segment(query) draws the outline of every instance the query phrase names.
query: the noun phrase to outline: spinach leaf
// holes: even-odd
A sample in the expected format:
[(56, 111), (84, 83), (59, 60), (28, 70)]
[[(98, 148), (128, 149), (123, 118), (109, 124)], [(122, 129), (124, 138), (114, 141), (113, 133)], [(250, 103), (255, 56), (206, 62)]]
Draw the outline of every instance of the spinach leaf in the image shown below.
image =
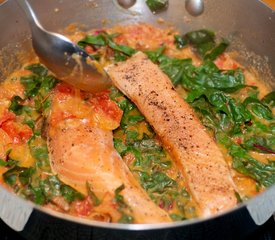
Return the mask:
[(53, 89), (57, 83), (57, 81), (53, 76), (47, 75), (48, 72), (46, 68), (40, 64), (33, 64), (26, 67), (26, 69), (33, 72), (33, 74), (28, 76), (24, 76), (20, 78), (21, 82), (25, 89), (25, 96), (28, 97), (36, 97), (39, 93), (43, 99), (49, 92), (49, 91)]
[(131, 212), (128, 205), (125, 203), (123, 195), (121, 195), (121, 193), (124, 189), (125, 187), (126, 186), (122, 185), (115, 190), (115, 194), (114, 199), (116, 203), (118, 206), (118, 210), (122, 215), (120, 219), (117, 221), (120, 223), (131, 223), (135, 220), (134, 219), (128, 212)]
[(11, 100), (11, 103), (9, 107), (9, 111), (11, 111), (15, 113), (17, 115), (21, 115), (24, 107), (22, 104), (23, 100), (22, 98), (18, 96), (14, 96)]
[(205, 61), (201, 66), (197, 67), (193, 66), (191, 59), (176, 59), (168, 57), (163, 54), (166, 46), (162, 46), (154, 51), (147, 51), (146, 53), (149, 58), (154, 62), (159, 64), (161, 70), (171, 79), (172, 83), (176, 86), (180, 84), (187, 90), (204, 89), (218, 89), (227, 92), (235, 92), (240, 89), (246, 87), (245, 82), (244, 75), (241, 69), (232, 70), (224, 71), (219, 70), (213, 62), (209, 60)]
[(257, 181), (262, 185), (265, 187), (268, 187), (274, 184), (275, 184), (275, 163), (274, 161), (270, 161), (266, 164), (260, 162), (250, 156), (244, 149), (237, 145), (233, 144), (230, 149), (230, 154), (233, 158), (233, 168), (242, 173), (245, 175), (249, 176)]
[(127, 214), (123, 213), (121, 217), (118, 221), (119, 223), (130, 224), (128, 223), (133, 223), (134, 219), (132, 216)]
[(92, 190), (91, 184), (87, 182), (87, 184), (88, 194), (92, 201), (94, 206), (96, 206), (100, 205), (101, 201), (100, 200)]
[(105, 34), (103, 35), (104, 34), (99, 34), (97, 35), (88, 35), (83, 38), (83, 39), (78, 42), (78, 45), (82, 47), (83, 48), (88, 44), (98, 46), (104, 46), (108, 43), (106, 43), (106, 39)]
[(11, 159), (10, 159), (6, 161), (5, 161), (2, 159), (0, 159), (0, 166), (6, 167), (10, 167), (15, 165), (19, 162), (18, 161)]
[(5, 182), (11, 186), (14, 186), (18, 180), (22, 185), (25, 185), (31, 182), (31, 178), (34, 172), (35, 172), (33, 168), (28, 168), (16, 166), (14, 166), (14, 167), (10, 169), (3, 174), (3, 178)]
[(80, 200), (84, 199), (84, 196), (69, 186), (61, 182), (58, 177), (53, 175), (54, 176), (49, 176), (48, 178), (39, 181), (39, 187), (45, 198), (48, 201), (55, 197), (59, 196), (63, 196), (65, 200), (69, 203), (70, 203), (76, 200)]
[(191, 45), (192, 44), (197, 45), (206, 43), (211, 42), (215, 43), (214, 42), (215, 38), (215, 33), (212, 31), (204, 29), (200, 29), (202, 30), (198, 30), (190, 32), (189, 32), (184, 35), (185, 37)]
[(174, 42), (177, 48), (180, 49), (184, 48), (187, 44), (187, 42), (183, 37), (179, 35), (175, 35), (174, 38)]
[(176, 181), (175, 181), (162, 172), (156, 172), (150, 175), (144, 172), (139, 172), (140, 180), (143, 187), (150, 192), (154, 192), (163, 193), (166, 189), (176, 185), (177, 184)]
[(200, 55), (203, 57), (212, 49), (215, 47), (215, 33), (211, 31), (204, 29), (201, 30), (193, 31), (185, 34), (184, 37), (188, 42), (190, 44), (194, 46), (199, 54)]
[(128, 56), (131, 56), (137, 51), (132, 48), (125, 45), (121, 45), (117, 44), (114, 42), (110, 40), (108, 40), (108, 46), (114, 50), (118, 51), (119, 52), (123, 53)]
[(145, 118), (141, 115), (137, 115), (133, 116), (129, 116), (128, 118), (129, 124), (135, 124), (144, 120)]
[(266, 153), (270, 153), (275, 154), (275, 137), (273, 136), (250, 136), (248, 135), (244, 140), (242, 144), (241, 144), (244, 149), (256, 151)]
[(257, 116), (260, 118), (263, 118), (267, 120), (272, 120), (274, 119), (272, 111), (270, 110), (268, 106), (264, 105), (261, 101), (255, 98), (249, 97), (247, 98), (246, 98), (243, 104), (247, 107), (247, 106), (251, 107), (251, 111)]
[[(235, 70), (221, 71), (216, 67), (214, 63), (210, 61), (207, 61), (197, 68), (191, 69), (194, 70), (188, 74), (190, 75), (183, 77), (183, 84), (185, 85), (185, 81), (192, 82), (191, 89), (195, 89), (203, 87), (208, 88), (218, 89), (227, 92), (234, 92), (239, 89), (244, 87), (244, 77), (243, 72), (239, 69)], [(191, 86), (188, 83), (187, 86)]]
[(262, 100), (263, 103), (267, 105), (270, 105), (271, 107), (275, 107), (275, 91), (271, 92), (265, 96)]
[(218, 56), (224, 52), (229, 45), (229, 44), (224, 38), (220, 44), (219, 42), (219, 45), (215, 47), (211, 50), (212, 51), (208, 53), (204, 56), (204, 60), (209, 60), (214, 61)]
[(161, 55), (158, 59), (160, 69), (166, 74), (168, 75), (172, 82), (175, 86), (179, 84), (182, 80), (182, 78), (183, 74), (187, 74), (191, 72), (194, 67), (193, 66), (191, 63), (193, 61), (190, 59), (174, 59)]
[(84, 198), (84, 196), (82, 194), (71, 187), (62, 183), (61, 188), (61, 194), (68, 203), (70, 203), (76, 200), (83, 200)]
[(146, 0), (146, 3), (149, 8), (153, 13), (161, 11), (167, 8), (168, 6), (169, 1), (167, 0)]
[(46, 76), (48, 75), (48, 71), (43, 65), (39, 64), (33, 64), (26, 67), (26, 69), (30, 71), (34, 74), (41, 77)]
[(225, 51), (229, 44), (227, 40), (223, 39), (222, 40), (218, 45), (216, 45), (215, 38), (215, 33), (209, 30), (205, 29), (201, 29), (201, 30), (194, 31), (186, 33), (185, 35), (181, 37), (177, 37), (177, 42), (176, 40), (177, 47), (179, 41), (183, 43), (186, 42), (194, 47), (197, 51), (200, 56), (205, 60), (209, 60), (213, 61), (221, 54)]
[(114, 52), (114, 57), (115, 61), (125, 61), (128, 57), (133, 55), (136, 51), (132, 48), (125, 45), (120, 45), (114, 42), (113, 38), (117, 36), (117, 34), (109, 34), (105, 32), (102, 32), (97, 35), (88, 35), (77, 43), (77, 44), (83, 48), (88, 45), (95, 47), (100, 47), (107, 46), (113, 50)]
[(251, 120), (251, 116), (249, 112), (242, 103), (239, 103), (231, 97), (220, 91), (218, 91), (207, 89), (209, 90), (204, 91), (196, 90), (190, 93), (190, 98), (188, 94), (188, 96), (186, 100), (190, 103), (196, 98), (198, 98), (202, 96), (205, 96), (208, 101), (215, 109), (224, 113), (228, 116), (233, 119), (235, 123), (239, 124), (247, 122)]
[(147, 51), (145, 51), (145, 53), (148, 57), (149, 59), (155, 63), (159, 63), (158, 61), (161, 56), (162, 56), (164, 52), (166, 47), (164, 46), (166, 45), (162, 45), (162, 46), (155, 50)]
[(44, 171), (50, 172), (50, 165), (49, 161), (48, 150), (46, 142), (40, 135), (36, 136), (36, 135), (30, 139), (28, 145), (29, 143), (30, 152), (33, 158), (34, 157), (36, 160), (36, 167), (43, 170)]

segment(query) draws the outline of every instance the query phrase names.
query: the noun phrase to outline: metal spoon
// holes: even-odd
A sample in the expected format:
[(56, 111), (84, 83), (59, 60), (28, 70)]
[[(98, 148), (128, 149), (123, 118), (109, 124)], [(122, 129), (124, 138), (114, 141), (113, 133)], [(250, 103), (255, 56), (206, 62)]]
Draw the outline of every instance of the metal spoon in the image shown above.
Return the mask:
[(25, 12), (29, 22), (32, 34), (32, 42), (34, 50), (42, 63), (55, 74), (57, 78), (85, 91), (96, 92), (105, 89), (111, 85), (111, 81), (104, 72), (96, 66), (88, 54), (82, 49), (73, 43), (63, 35), (47, 31), (42, 27), (35, 14), (30, 4), (27, 0), (15, 0)]

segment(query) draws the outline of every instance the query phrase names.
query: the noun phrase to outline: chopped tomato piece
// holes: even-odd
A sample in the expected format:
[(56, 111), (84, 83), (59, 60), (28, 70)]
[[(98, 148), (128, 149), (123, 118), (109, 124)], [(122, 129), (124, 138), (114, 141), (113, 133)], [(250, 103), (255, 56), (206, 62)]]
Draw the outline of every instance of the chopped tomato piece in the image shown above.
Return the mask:
[(98, 35), (105, 32), (105, 30), (103, 29), (99, 29), (95, 31), (94, 34), (94, 35)]
[(85, 48), (85, 51), (89, 54), (91, 54), (95, 52), (92, 46), (87, 45)]
[(72, 205), (77, 215), (82, 216), (88, 216), (90, 215), (92, 210), (92, 206), (91, 199), (88, 197), (87, 197), (83, 200), (78, 200), (73, 203), (73, 205)]
[(101, 111), (114, 121), (118, 123), (120, 123), (121, 118), (123, 114), (123, 111), (119, 108), (115, 102), (110, 99), (108, 91), (102, 91), (104, 92), (97, 93), (90, 101), (93, 107), (93, 108), (96, 112), (100, 112)]
[(236, 137), (235, 142), (240, 145), (241, 143), (242, 145), (242, 138), (237, 138)]
[(10, 121), (7, 121), (2, 124), (2, 128), (11, 138), (14, 144), (15, 143), (19, 143), (20, 141), (20, 137), (17, 130), (15, 125), (14, 122)]
[(7, 110), (6, 110), (2, 117), (0, 119), (0, 127), (1, 127), (3, 123), (10, 120), (14, 120), (16, 116), (14, 113), (10, 112)]
[(63, 83), (60, 83), (54, 88), (61, 93), (70, 94), (72, 92), (72, 88), (68, 85)]
[(20, 124), (18, 124), (12, 121), (7, 121), (3, 123), (1, 127), (9, 136), (12, 139), (13, 143), (27, 142), (33, 134), (31, 129), (29, 126), (25, 125), (20, 126)]
[(225, 61), (227, 60), (224, 54), (220, 54), (216, 59), (214, 62), (215, 62), (216, 66), (220, 69), (222, 69)]
[(238, 65), (237, 64), (233, 62), (232, 66), (232, 70), (233, 68), (234, 70), (238, 68)]
[(29, 126), (25, 125), (23, 125), (23, 126), (20, 130), (18, 134), (20, 137), (21, 141), (26, 142), (30, 139), (33, 134), (32, 130)]

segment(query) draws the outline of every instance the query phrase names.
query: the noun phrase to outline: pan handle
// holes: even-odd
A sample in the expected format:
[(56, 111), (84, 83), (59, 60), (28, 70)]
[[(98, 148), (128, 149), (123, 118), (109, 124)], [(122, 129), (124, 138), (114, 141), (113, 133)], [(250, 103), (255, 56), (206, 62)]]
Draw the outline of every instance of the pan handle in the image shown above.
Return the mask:
[(263, 193), (247, 202), (247, 208), (251, 216), (255, 223), (255, 224), (260, 225), (264, 224), (275, 212), (275, 186), (274, 186), (269, 189)]
[(21, 199), (20, 198), (4, 189), (4, 188), (0, 187), (0, 218), (10, 227), (14, 230), (17, 231), (22, 231), (24, 228), (33, 210), (33, 208), (30, 203)]

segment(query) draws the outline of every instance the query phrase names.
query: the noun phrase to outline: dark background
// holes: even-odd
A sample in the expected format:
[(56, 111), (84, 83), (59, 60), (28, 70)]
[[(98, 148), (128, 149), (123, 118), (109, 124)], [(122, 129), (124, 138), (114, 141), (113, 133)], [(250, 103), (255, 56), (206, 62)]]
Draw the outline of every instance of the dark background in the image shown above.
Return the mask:
[[(273, 217), (272, 217), (262, 226), (259, 227), (256, 231), (245, 238), (242, 239), (246, 240), (275, 240), (275, 222)], [(1, 220), (0, 221), (0, 239), (3, 240), (26, 240), (20, 234), (16, 232), (11, 229)], [(114, 239), (108, 234), (104, 234), (104, 230), (102, 228), (100, 231), (92, 233), (93, 229), (90, 233), (90, 238), (86, 238), (82, 236), (81, 237), (81, 233), (79, 233), (79, 239), (103, 240), (110, 240)], [(139, 233), (138, 232), (136, 240), (137, 239), (141, 240), (145, 240), (149, 239), (152, 240), (156, 239), (158, 240), (162, 238), (161, 236), (157, 237), (157, 236), (147, 238), (143, 235)], [(48, 235), (48, 237), (43, 237), (43, 240), (48, 239), (46, 240), (59, 239)], [(174, 239), (168, 236), (166, 240), (172, 240)], [(73, 240), (69, 235), (67, 239)], [(76, 231), (75, 229), (71, 229), (72, 231)], [(91, 229), (87, 227), (86, 230)], [(84, 229), (78, 229), (80, 231)], [(131, 236), (131, 240), (133, 239)]]

